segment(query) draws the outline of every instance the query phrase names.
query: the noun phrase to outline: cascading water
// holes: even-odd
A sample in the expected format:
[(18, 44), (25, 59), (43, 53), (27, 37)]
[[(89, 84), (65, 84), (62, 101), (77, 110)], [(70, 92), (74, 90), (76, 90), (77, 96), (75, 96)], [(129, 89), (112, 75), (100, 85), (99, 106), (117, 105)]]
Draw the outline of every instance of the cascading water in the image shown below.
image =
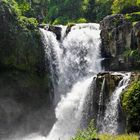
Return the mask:
[(113, 74), (119, 75), (119, 74), (123, 76), (123, 79), (119, 82), (118, 86), (112, 94), (111, 98), (110, 96), (110, 100), (109, 103), (105, 106), (107, 106), (107, 110), (106, 108), (105, 113), (103, 120), (98, 123), (101, 123), (97, 125), (101, 126), (100, 133), (107, 133), (112, 134), (116, 134), (120, 131), (118, 130), (119, 128), (118, 119), (119, 115), (118, 113), (120, 100), (120, 96), (123, 90), (127, 87), (130, 80), (131, 73), (121, 74), (123, 73), (115, 73)]
[(56, 114), (57, 120), (52, 129), (48, 137), (47, 136), (47, 140), (67, 140), (76, 133), (78, 127), (79, 129), (80, 127), (80, 122), (82, 118), (82, 113), (84, 108), (84, 104), (86, 97), (90, 91), (90, 85), (93, 79), (92, 77), (91, 77), (84, 80), (77, 82), (73, 87), (71, 91), (72, 92), (67, 93), (67, 95), (66, 97), (62, 97), (61, 101), (59, 102), (57, 107), (56, 110)]
[[(56, 116), (57, 120), (47, 138), (47, 140), (59, 140), (59, 139), (63, 140), (67, 140), (75, 134), (78, 128), (80, 128), (82, 116), (82, 114), (84, 110), (84, 103), (87, 96), (90, 91), (90, 86), (92, 82), (93, 78), (93, 74), (94, 75), (101, 71), (100, 58), (100, 50), (99, 46), (100, 40), (100, 36), (99, 25), (95, 24), (80, 24), (82, 25), (78, 25), (74, 26), (66, 37), (59, 45), (63, 53), (62, 52), (61, 58), (59, 62), (59, 79), (57, 89), (57, 93), (54, 94), (59, 94), (63, 95), (61, 99), (56, 108)], [(69, 92), (65, 95), (65, 94), (66, 92)]]
[(79, 80), (86, 77), (86, 76), (93, 75), (98, 72), (101, 71), (101, 67), (100, 62), (101, 61), (100, 56), (100, 51), (99, 47), (100, 39), (100, 33), (99, 26), (100, 25), (96, 24), (91, 23), (93, 24), (79, 24), (72, 27), (70, 32), (68, 34), (63, 40), (64, 35), (65, 36), (63, 32), (67, 29), (66, 28), (65, 25), (62, 30), (62, 38), (61, 42), (57, 41), (55, 34), (49, 31), (42, 29), (41, 30), (42, 33), (44, 38), (44, 42), (46, 45), (46, 54), (49, 60), (51, 72), (52, 74), (52, 78), (54, 89), (56, 91), (54, 91), (56, 102), (57, 103), (59, 96), (68, 92), (69, 92), (74, 83), (75, 83)]
[(61, 41), (57, 41), (56, 36), (53, 32), (47, 31), (43, 29), (40, 29), (42, 34), (46, 50), (46, 55), (49, 62), (49, 66), (51, 71), (52, 77), (53, 87), (54, 85), (55, 104), (58, 104), (55, 110), (56, 116), (56, 121), (52, 129), (47, 137), (44, 137), (36, 135), (32, 135), (25, 138), (19, 138), (22, 140), (61, 140), (69, 140), (73, 136), (74, 136), (77, 131), (77, 129), (81, 127), (83, 114), (85, 107), (85, 102), (86, 98), (90, 93), (90, 87), (94, 77), (97, 73), (101, 71), (100, 58), (100, 46), (99, 48), (100, 40), (100, 32), (98, 24), (79, 24), (72, 27), (70, 32), (65, 36), (66, 27), (61, 26), (62, 30)]
[(52, 78), (51, 76), (51, 78), (54, 90), (54, 93), (58, 92), (57, 91), (57, 80), (59, 76), (58, 73), (59, 75), (59, 70), (61, 70), (61, 64), (60, 66), (61, 61), (61, 57), (63, 52), (64, 51), (60, 48), (59, 43), (56, 38), (55, 34), (53, 32), (47, 31), (43, 29), (40, 29), (40, 30), (42, 34), (43, 42), (45, 46), (45, 50), (47, 58), (45, 59), (49, 59), (46, 61), (49, 61), (49, 66), (51, 73)]

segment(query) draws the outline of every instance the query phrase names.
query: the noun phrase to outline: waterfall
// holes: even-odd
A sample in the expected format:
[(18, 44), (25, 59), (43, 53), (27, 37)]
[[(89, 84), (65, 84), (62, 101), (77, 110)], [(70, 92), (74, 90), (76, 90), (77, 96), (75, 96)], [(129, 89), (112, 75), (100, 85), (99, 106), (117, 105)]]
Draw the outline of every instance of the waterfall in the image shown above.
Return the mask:
[(84, 110), (85, 100), (88, 95), (90, 91), (90, 86), (92, 82), (93, 78), (94, 75), (101, 71), (100, 58), (100, 47), (99, 49), (100, 38), (99, 33), (100, 35), (99, 25), (95, 24), (81, 24), (73, 27), (72, 28), (68, 35), (59, 43), (60, 48), (62, 51), (61, 60), (57, 63), (59, 63), (59, 77), (57, 89), (57, 93), (55, 93), (56, 97), (59, 98), (56, 94), (61, 95), (61, 99), (56, 108), (56, 116), (57, 120), (49, 134), (47, 138), (47, 140), (59, 140), (59, 139), (63, 140), (67, 140), (71, 138), (76, 133), (78, 128), (80, 128), (82, 116), (82, 114)]
[(53, 86), (54, 86), (55, 101), (56, 105), (59, 100), (60, 95), (65, 94), (70, 91), (73, 85), (80, 80), (88, 76), (92, 76), (97, 73), (102, 70), (101, 69), (100, 60), (101, 62), (100, 55), (100, 51), (99, 47), (100, 41), (100, 34), (99, 25), (97, 24), (92, 23), (88, 24), (78, 24), (72, 27), (71, 30), (65, 38), (64, 39), (66, 28), (65, 26), (61, 26), (62, 30), (62, 37), (61, 41), (58, 41), (55, 34), (49, 31), (47, 31), (43, 29), (41, 29), (41, 33), (43, 34), (44, 42), (46, 50), (46, 54), (47, 58), (48, 59), (50, 64), (49, 65), (51, 71), (52, 77)]
[(80, 128), (80, 121), (82, 118), (82, 114), (84, 107), (84, 103), (87, 96), (90, 91), (90, 85), (93, 79), (92, 77), (91, 77), (84, 80), (77, 82), (73, 87), (71, 91), (72, 92), (67, 93), (67, 94), (64, 98), (63, 96), (60, 102), (59, 102), (57, 107), (56, 110), (56, 114), (57, 120), (52, 129), (48, 137), (47, 136), (47, 140), (67, 140), (76, 133), (77, 129)]
[[(55, 110), (57, 121), (55, 122), (53, 127), (46, 139), (49, 140), (68, 140), (76, 133), (78, 128), (82, 126), (81, 122), (83, 114), (86, 104), (85, 105), (86, 98), (90, 92), (90, 86), (93, 80), (93, 76), (101, 71), (100, 56), (100, 50), (99, 46), (100, 42), (100, 34), (99, 25), (91, 23), (89, 24), (78, 24), (72, 27), (70, 32), (65, 36), (66, 27), (61, 25), (62, 31), (62, 37), (60, 43), (56, 38), (55, 34), (49, 31), (41, 29), (44, 39), (44, 43), (46, 48), (46, 54), (48, 59), (50, 63), (49, 65), (51, 70), (54, 89), (55, 98), (55, 102), (57, 106)], [(61, 98), (59, 102), (59, 97)]]
[(117, 134), (119, 130), (118, 118), (119, 116), (118, 111), (119, 113), (118, 109), (119, 111), (120, 96), (123, 90), (127, 87), (130, 80), (131, 73), (121, 74), (123, 73), (114, 73), (118, 75), (119, 74), (123, 76), (123, 78), (119, 83), (115, 90), (112, 94), (110, 98), (110, 100), (108, 104), (106, 105), (107, 107), (105, 111), (105, 113), (104, 118), (100, 121), (100, 125), (98, 124), (100, 127), (101, 125), (100, 133), (106, 133), (113, 134)]

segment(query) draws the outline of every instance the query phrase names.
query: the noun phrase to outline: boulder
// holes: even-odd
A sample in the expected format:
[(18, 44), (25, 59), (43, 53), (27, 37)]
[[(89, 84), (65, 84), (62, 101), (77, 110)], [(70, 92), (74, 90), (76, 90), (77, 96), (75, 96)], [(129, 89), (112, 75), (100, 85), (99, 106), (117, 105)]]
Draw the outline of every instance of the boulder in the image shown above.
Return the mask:
[(133, 38), (132, 39), (133, 42), (131, 47), (135, 49), (137, 49), (137, 47), (140, 54), (140, 21), (138, 22), (134, 25), (132, 32), (133, 30), (132, 35)]

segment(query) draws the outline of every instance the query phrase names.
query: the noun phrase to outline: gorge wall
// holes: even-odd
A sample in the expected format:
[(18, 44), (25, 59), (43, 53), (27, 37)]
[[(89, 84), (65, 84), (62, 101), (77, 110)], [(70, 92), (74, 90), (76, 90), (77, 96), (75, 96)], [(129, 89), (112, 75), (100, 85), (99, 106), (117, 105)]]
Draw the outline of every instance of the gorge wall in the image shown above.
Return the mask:
[(43, 120), (49, 118), (49, 114), (53, 114), (53, 106), (48, 108), (50, 106), (53, 95), (51, 90), (51, 86), (50, 77), (48, 66), (45, 56), (44, 48), (43, 44), (41, 40), (41, 36), (36, 24), (30, 20), (25, 18), (23, 19), (20, 18), (12, 7), (6, 3), (0, 0), (0, 137), (5, 136), (17, 129), (22, 131), (22, 128), (27, 134), (31, 131), (36, 131), (44, 129), (44, 127), (51, 127), (51, 119), (49, 124), (45, 124)]
[(139, 37), (140, 31), (140, 23), (138, 22), (134, 24), (136, 25), (132, 25), (132, 23), (126, 19), (125, 18), (123, 15), (119, 14), (117, 15), (113, 15), (105, 17), (100, 23), (101, 33), (101, 41), (102, 39), (101, 49), (102, 55), (105, 59), (103, 62), (106, 70), (111, 70), (115, 71), (122, 70), (120, 71), (127, 70), (139, 70), (140, 64), (139, 62), (140, 58), (139, 54), (140, 52), (139, 45), (140, 47), (140, 35)]

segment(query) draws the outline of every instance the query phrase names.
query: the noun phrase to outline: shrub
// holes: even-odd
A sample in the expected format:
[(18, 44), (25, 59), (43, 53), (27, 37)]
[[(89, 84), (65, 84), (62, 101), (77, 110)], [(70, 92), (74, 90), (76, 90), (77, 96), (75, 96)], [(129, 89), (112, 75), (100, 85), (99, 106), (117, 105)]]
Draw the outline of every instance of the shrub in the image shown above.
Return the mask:
[(68, 18), (66, 17), (59, 17), (55, 19), (53, 23), (54, 25), (63, 24), (64, 24), (64, 25), (68, 23)]
[(88, 21), (84, 18), (79, 18), (77, 21), (77, 23), (86, 23)]
[(92, 139), (97, 137), (96, 129), (92, 126), (95, 126), (93, 125), (93, 121), (92, 120), (90, 124), (89, 124), (88, 128), (82, 131), (80, 131), (76, 134), (75, 138), (71, 139), (74, 140), (92, 140)]
[(112, 10), (114, 14), (119, 13), (123, 13), (123, 14), (127, 13), (131, 13), (134, 12), (139, 11), (139, 5), (137, 1), (139, 0), (114, 0), (112, 7)]
[(140, 81), (134, 81), (123, 94), (122, 97), (122, 106), (124, 110), (126, 112), (127, 122), (128, 120), (127, 125), (127, 130), (130, 132), (136, 132), (140, 131)]
[(36, 19), (34, 18), (28, 18), (24, 16), (20, 16), (19, 19), (20, 26), (25, 29), (28, 28), (29, 29), (33, 29), (37, 27), (38, 23)]
[(140, 12), (132, 12), (134, 13), (127, 14), (125, 15), (126, 19), (127, 19), (132, 22), (139, 21), (140, 19)]
[(106, 134), (102, 135), (99, 135), (99, 139), (102, 140), (138, 140), (138, 136), (134, 134), (128, 134), (130, 135), (127, 134), (114, 136)]

